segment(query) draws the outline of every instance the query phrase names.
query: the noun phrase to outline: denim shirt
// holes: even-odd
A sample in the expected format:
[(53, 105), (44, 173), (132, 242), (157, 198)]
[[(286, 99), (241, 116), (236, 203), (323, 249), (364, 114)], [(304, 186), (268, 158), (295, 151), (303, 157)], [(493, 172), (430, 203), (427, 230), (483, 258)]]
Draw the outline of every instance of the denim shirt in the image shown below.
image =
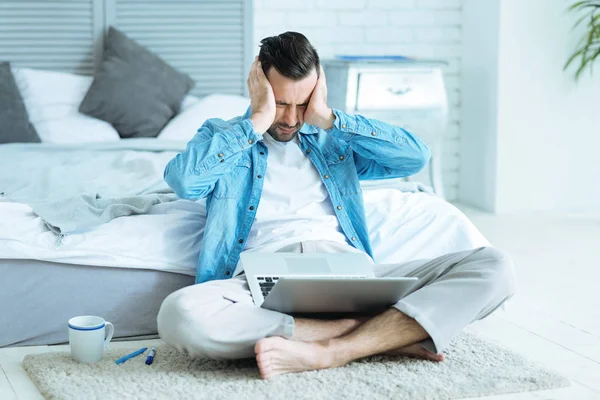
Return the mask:
[[(231, 278), (251, 230), (260, 201), (268, 159), (268, 151), (261, 134), (254, 131), (249, 109), (244, 115), (228, 121), (217, 119), (208, 119), (183, 151), (167, 164), (164, 175), (166, 182), (180, 198), (194, 200), (206, 197), (207, 219), (196, 274), (196, 283)], [(317, 169), (332, 201), (337, 218), (349, 244), (363, 251), (373, 258), (365, 216), (361, 188), (358, 180), (372, 180), (410, 176), (420, 171), (429, 162), (430, 150), (421, 140), (404, 129), (358, 115), (350, 115), (334, 109), (335, 120), (332, 129), (325, 130), (304, 124), (299, 132), (299, 147)]]

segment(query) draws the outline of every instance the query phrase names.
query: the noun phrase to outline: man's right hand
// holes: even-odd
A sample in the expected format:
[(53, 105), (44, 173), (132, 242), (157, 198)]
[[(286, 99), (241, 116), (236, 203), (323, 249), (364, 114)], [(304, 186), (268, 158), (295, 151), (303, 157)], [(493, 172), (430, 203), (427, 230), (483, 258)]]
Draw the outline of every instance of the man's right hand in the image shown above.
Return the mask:
[(266, 132), (273, 123), (276, 115), (276, 107), (274, 94), (271, 86), (263, 71), (261, 64), (256, 57), (254, 62), (251, 67), (247, 82), (251, 101), (251, 106), (252, 114), (250, 118), (254, 126), (254, 130), (258, 133), (262, 134)]

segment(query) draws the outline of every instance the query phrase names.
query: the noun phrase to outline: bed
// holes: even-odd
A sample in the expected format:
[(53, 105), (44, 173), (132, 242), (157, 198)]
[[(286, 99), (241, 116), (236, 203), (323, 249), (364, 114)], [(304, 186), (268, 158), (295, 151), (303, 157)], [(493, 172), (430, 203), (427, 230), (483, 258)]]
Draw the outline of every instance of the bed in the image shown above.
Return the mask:
[[(115, 324), (116, 338), (129, 339), (156, 335), (156, 316), (162, 300), (171, 292), (193, 283), (199, 253), (202, 247), (206, 209), (204, 200), (192, 201), (170, 197), (153, 205), (145, 212), (78, 224), (47, 223), (61, 204), (78, 198), (77, 193), (88, 193), (92, 190), (127, 195), (153, 188), (160, 192), (164, 165), (185, 143), (167, 141), (168, 146), (155, 139), (142, 139), (134, 146), (131, 141), (78, 145), (58, 145), (28, 144), (0, 146), (0, 170), (10, 164), (14, 167), (12, 184), (0, 178), (0, 186), (9, 187), (14, 196), (22, 196), (23, 201), (0, 201), (0, 316), (0, 346), (61, 343), (67, 340), (66, 322), (70, 316), (82, 314), (100, 315)], [(390, 180), (361, 182), (367, 221), (376, 260), (381, 264), (436, 257), (446, 253), (488, 245), (487, 241), (470, 221), (454, 206), (426, 191), (417, 183)], [(27, 200), (27, 193), (59, 179), (69, 183), (61, 192), (73, 191), (70, 197), (46, 198), (41, 202)], [(99, 167), (104, 171), (91, 181), (80, 178), (87, 171)], [(37, 165), (26, 168), (27, 160), (33, 158), (38, 160)], [(129, 169), (129, 165), (147, 166), (138, 171)], [(116, 159), (127, 162), (112, 163)]]
[[(91, 314), (103, 316), (114, 324), (117, 338), (128, 339), (156, 336), (156, 316), (162, 300), (171, 292), (194, 283), (194, 275), (203, 232), (203, 203), (180, 200), (172, 203), (156, 205), (150, 214), (121, 217), (90, 231), (68, 235), (60, 245), (55, 243), (55, 235), (40, 223), (40, 218), (23, 204), (0, 204), (0, 215), (6, 216), (7, 208), (21, 208), (21, 212), (11, 214), (11, 220), (21, 219), (24, 233), (12, 231), (10, 239), (3, 228), (0, 242), (0, 253), (4, 258), (0, 260), (0, 316), (0, 346), (49, 344), (62, 343), (68, 340), (66, 322), (71, 316)], [(440, 198), (421, 192), (405, 192), (392, 188), (364, 188), (367, 217), (377, 261), (384, 263), (400, 262), (420, 258), (431, 258), (445, 253), (488, 245), (487, 241), (461, 212)]]
[[(0, 98), (0, 109), (11, 110), (0, 123), (0, 347), (64, 343), (68, 340), (67, 320), (74, 315), (98, 314), (115, 325), (115, 338), (124, 340), (156, 336), (156, 318), (161, 302), (169, 293), (193, 283), (198, 255), (201, 249), (206, 211), (204, 199), (195, 202), (175, 198), (161, 179), (166, 162), (181, 150), (207, 117), (228, 119), (244, 112), (250, 103), (245, 94), (245, 81), (253, 53), (251, 0), (159, 1), (113, 0), (47, 1), (41, 10), (38, 2), (23, 0), (0, 4), (0, 12), (8, 23), (0, 38)], [(390, 263), (426, 258), (487, 245), (487, 240), (460, 211), (419, 184), (392, 180), (362, 183), (371, 241), (377, 263)], [(108, 213), (89, 213), (94, 206), (116, 199), (122, 201)], [(148, 82), (132, 88), (130, 83)]]

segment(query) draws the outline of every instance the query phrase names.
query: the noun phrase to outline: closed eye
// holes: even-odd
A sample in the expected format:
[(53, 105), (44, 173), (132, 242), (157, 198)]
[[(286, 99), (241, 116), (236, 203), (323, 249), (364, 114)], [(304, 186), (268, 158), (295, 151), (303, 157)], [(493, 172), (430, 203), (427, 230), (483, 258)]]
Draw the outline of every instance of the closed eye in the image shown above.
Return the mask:
[[(286, 103), (282, 101), (276, 101), (276, 106), (279, 107), (284, 107), (291, 106), (291, 104)], [(300, 107), (305, 108), (308, 106), (308, 103), (302, 103), (304, 104), (300, 104), (296, 105), (296, 107)]]

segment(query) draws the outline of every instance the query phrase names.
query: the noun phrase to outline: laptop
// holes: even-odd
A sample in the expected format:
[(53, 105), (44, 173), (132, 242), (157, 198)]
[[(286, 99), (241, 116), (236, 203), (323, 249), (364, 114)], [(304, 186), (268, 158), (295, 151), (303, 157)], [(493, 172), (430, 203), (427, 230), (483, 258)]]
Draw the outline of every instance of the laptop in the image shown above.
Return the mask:
[(255, 305), (263, 308), (286, 313), (305, 313), (376, 312), (386, 309), (408, 294), (418, 281), (416, 277), (375, 278), (372, 260), (365, 253), (275, 253), (245, 252), (240, 255), (241, 261)]

